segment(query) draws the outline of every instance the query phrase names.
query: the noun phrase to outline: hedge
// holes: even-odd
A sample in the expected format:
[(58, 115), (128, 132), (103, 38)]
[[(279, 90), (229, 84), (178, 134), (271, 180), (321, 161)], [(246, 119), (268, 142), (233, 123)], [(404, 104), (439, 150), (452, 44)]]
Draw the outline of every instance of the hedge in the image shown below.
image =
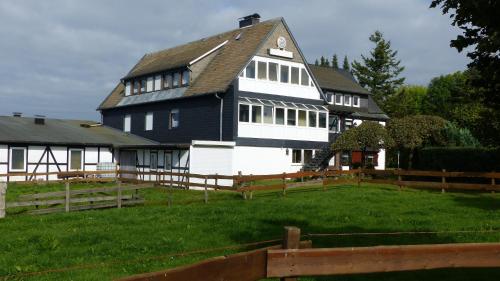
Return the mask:
[(500, 148), (479, 148), (457, 147), (427, 147), (417, 151), (415, 154), (413, 164), (413, 169), (420, 170), (440, 170), (445, 169), (448, 171), (470, 171), (483, 172), (500, 171)]

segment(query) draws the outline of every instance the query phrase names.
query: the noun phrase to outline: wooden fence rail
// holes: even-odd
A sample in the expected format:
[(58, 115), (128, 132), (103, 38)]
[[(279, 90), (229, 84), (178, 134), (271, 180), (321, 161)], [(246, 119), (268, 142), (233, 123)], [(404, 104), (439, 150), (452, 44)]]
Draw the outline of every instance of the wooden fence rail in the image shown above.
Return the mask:
[(119, 279), (121, 281), (181, 281), (196, 280), (217, 281), (221, 280), (230, 281), (236, 280), (251, 281), (260, 280), (266, 278), (279, 278), (290, 281), (302, 276), (324, 276), (389, 272), (452, 268), (500, 268), (500, 243), (475, 243), (419, 245), (379, 246), (372, 247), (326, 248), (311, 249), (311, 242), (300, 242), (300, 229), (293, 227), (285, 227), (285, 234), (282, 247), (277, 246), (221, 257), (216, 257), (193, 264), (159, 272), (147, 273)]

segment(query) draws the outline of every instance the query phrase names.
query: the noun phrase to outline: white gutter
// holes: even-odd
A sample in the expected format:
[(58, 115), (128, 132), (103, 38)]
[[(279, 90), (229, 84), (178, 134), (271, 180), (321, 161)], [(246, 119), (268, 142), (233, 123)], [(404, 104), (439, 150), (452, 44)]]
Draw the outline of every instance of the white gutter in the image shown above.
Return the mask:
[(218, 45), (212, 49), (205, 53), (199, 57), (189, 62), (189, 65), (192, 65), (202, 59), (209, 55), (223, 46), (229, 41), (227, 40), (222, 43)]

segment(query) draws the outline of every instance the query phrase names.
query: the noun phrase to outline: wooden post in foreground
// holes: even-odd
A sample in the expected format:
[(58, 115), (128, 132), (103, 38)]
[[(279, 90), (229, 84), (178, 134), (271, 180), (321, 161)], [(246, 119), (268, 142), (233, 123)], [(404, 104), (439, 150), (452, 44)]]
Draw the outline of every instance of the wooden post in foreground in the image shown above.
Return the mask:
[(399, 189), (401, 192), (402, 188), (402, 183), (401, 185), (402, 178), (401, 173), (400, 175), (401, 169), (396, 170), (399, 172), (398, 175), (398, 183)]
[[(445, 192), (446, 178), (444, 174), (442, 176), (442, 193), (446, 193)], [(446, 171), (446, 169), (443, 169), (442, 172), (445, 173)]]
[(204, 201), (206, 205), (208, 202), (208, 188), (207, 186), (208, 176), (205, 176), (204, 185)]
[(0, 219), (3, 218), (5, 218), (6, 212), (5, 213), (6, 205), (6, 201), (7, 183), (5, 182), (0, 182)]
[[(285, 231), (283, 242), (283, 249), (299, 249), (300, 245), (300, 229), (296, 227), (290, 226), (286, 226), (285, 229), (284, 227)], [(281, 281), (297, 281), (298, 279), (294, 277), (289, 277), (285, 278), (280, 278)]]
[(69, 212), (70, 210), (70, 185), (68, 181), (66, 181), (65, 184), (65, 212)]
[(122, 206), (122, 194), (121, 181), (118, 181), (117, 184), (117, 208), (121, 208)]
[(283, 196), (286, 196), (286, 173), (284, 172), (282, 177), (283, 191)]

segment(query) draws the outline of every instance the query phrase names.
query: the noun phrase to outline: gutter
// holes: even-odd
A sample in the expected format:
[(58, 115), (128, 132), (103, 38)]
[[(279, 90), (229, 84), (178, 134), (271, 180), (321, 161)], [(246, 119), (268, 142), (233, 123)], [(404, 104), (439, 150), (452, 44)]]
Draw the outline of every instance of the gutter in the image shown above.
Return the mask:
[(222, 141), (223, 137), (222, 136), (223, 118), (223, 106), (224, 102), (222, 97), (219, 96), (219, 93), (215, 93), (215, 97), (220, 100), (220, 113), (219, 136), (219, 141)]

